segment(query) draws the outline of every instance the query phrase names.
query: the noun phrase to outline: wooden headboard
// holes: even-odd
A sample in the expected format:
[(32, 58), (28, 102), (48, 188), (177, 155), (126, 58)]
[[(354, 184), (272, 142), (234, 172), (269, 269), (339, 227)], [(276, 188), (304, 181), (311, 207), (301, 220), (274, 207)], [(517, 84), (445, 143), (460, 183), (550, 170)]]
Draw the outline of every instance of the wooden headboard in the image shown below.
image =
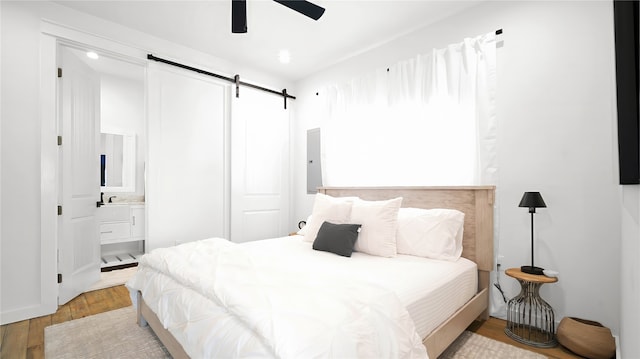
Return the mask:
[(463, 244), (463, 251), (462, 256), (477, 263), (479, 271), (483, 272), (479, 279), (481, 288), (488, 284), (488, 273), (493, 269), (493, 239), (494, 229), (493, 222), (495, 186), (463, 186), (459, 187), (322, 187), (318, 189), (319, 192), (336, 197), (349, 196), (357, 196), (366, 200), (383, 200), (403, 196), (402, 207), (425, 208), (423, 209), (442, 208), (455, 209), (465, 213)]

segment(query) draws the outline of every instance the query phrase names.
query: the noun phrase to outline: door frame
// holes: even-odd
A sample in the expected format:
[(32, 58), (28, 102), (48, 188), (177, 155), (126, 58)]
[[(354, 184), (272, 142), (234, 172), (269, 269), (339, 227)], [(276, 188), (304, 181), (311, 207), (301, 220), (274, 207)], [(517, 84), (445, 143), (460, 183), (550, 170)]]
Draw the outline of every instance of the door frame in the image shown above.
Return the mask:
[(60, 202), (59, 192), (61, 177), (59, 169), (59, 160), (57, 138), (59, 134), (60, 113), (58, 93), (58, 80), (56, 76), (59, 59), (59, 46), (78, 47), (85, 49), (94, 49), (109, 56), (146, 67), (146, 52), (117, 42), (42, 19), (40, 39), (40, 77), (41, 81), (40, 92), (41, 146), (41, 214), (41, 247), (40, 251), (41, 263), (40, 303), (11, 313), (2, 313), (6, 320), (11, 321), (12, 317), (18, 318), (33, 317), (54, 313), (57, 309), (58, 297), (57, 275), (58, 271), (58, 224), (57, 207)]

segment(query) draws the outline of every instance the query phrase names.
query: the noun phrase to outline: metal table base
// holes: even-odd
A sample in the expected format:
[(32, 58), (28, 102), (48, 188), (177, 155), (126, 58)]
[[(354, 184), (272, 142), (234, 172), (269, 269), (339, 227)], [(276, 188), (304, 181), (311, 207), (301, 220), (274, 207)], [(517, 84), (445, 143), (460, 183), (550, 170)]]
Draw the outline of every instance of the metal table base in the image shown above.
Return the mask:
[(504, 332), (510, 337), (519, 342), (532, 346), (544, 348), (555, 347), (557, 344), (555, 333), (555, 326), (554, 313), (552, 307), (540, 297), (539, 292), (542, 283), (535, 283), (524, 280), (518, 279), (521, 286), (521, 292), (507, 303), (507, 325)]

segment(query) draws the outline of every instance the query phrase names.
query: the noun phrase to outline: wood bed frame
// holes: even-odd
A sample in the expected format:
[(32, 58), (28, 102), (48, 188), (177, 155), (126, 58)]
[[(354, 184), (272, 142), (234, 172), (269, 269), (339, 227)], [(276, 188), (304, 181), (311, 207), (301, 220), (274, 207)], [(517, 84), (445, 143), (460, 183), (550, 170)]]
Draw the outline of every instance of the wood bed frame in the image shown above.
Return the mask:
[[(466, 186), (462, 187), (321, 187), (318, 192), (337, 197), (346, 196), (357, 196), (366, 200), (382, 200), (403, 196), (402, 207), (426, 208), (446, 208), (461, 210), (465, 215), (462, 256), (475, 262), (478, 267), (478, 292), (467, 303), (431, 333), (423, 339), (429, 358), (436, 359), (475, 319), (486, 320), (489, 315), (489, 290), (490, 284), (489, 275), (493, 266), (493, 209), (495, 194), (495, 186)], [(142, 326), (149, 325), (174, 358), (189, 358), (181, 345), (161, 323), (155, 314), (144, 301), (140, 292), (138, 292), (138, 324)]]

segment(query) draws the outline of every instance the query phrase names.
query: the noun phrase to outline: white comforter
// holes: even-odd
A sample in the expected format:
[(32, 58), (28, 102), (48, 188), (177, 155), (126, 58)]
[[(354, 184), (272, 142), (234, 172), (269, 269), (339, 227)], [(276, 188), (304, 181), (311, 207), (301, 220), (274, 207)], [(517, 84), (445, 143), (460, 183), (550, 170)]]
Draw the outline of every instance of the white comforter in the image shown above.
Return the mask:
[[(139, 272), (127, 285), (134, 289), (143, 290), (147, 279), (155, 273), (166, 276), (212, 302), (212, 311), (219, 311), (220, 319), (233, 322), (232, 327), (242, 326), (258, 344), (246, 345), (246, 338), (238, 337), (237, 328), (226, 333), (223, 325), (217, 325), (215, 336), (216, 353), (221, 356), (300, 358), (324, 357), (345, 358), (426, 358), (426, 351), (409, 315), (394, 293), (386, 289), (334, 276), (324, 275), (317, 271), (310, 272), (284, 269), (275, 263), (271, 266), (263, 258), (259, 260), (237, 245), (223, 239), (208, 239), (165, 249), (158, 249), (141, 258)], [(195, 357), (207, 356), (211, 348), (199, 349), (188, 343), (182, 343), (187, 353)], [(165, 308), (156, 308), (160, 312), (171, 313), (167, 305), (178, 305), (165, 303)], [(190, 300), (182, 299), (180, 305), (189, 305)], [(188, 334), (181, 339), (190, 341)]]

